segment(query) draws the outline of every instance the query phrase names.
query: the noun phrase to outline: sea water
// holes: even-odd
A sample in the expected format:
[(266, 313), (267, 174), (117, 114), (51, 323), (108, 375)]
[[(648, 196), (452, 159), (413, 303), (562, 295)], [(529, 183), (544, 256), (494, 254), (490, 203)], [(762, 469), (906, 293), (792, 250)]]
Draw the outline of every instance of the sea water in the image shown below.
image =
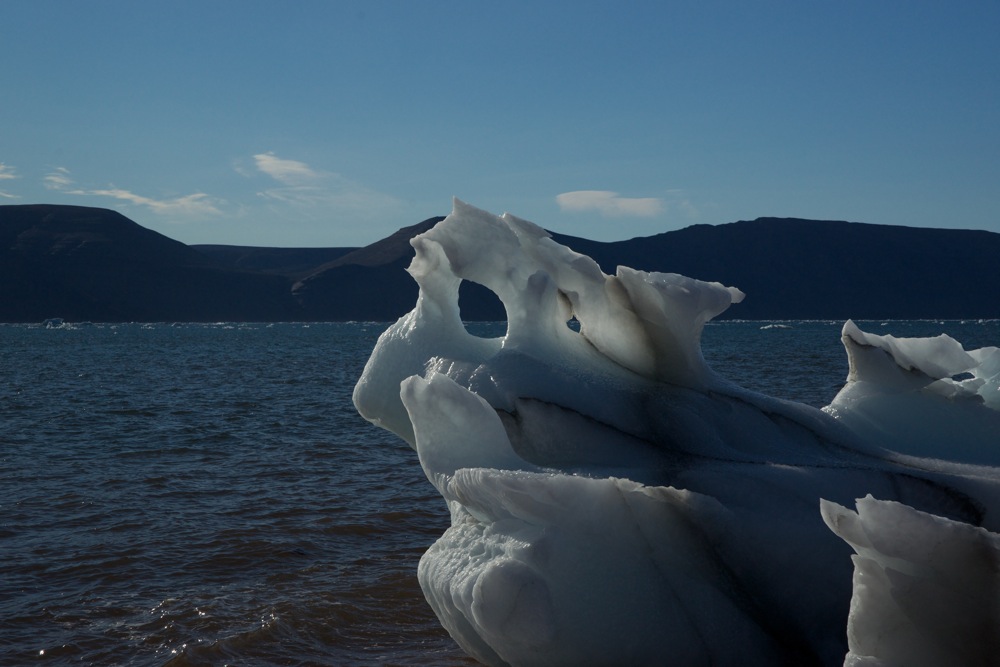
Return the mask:
[[(358, 417), (350, 393), (384, 324), (216, 324), (0, 325), (0, 664), (259, 665), (472, 665), (441, 628), (416, 585), (416, 566), (421, 553), (450, 525), (445, 503), (424, 477), (414, 453), (403, 442)], [(841, 322), (725, 322), (709, 323), (702, 338), (705, 358), (719, 374), (750, 389), (819, 407), (830, 401), (845, 380), (847, 361), (839, 341)], [(864, 322), (864, 330), (909, 337), (949, 333), (969, 349), (1000, 342), (1000, 322)], [(469, 324), (476, 336), (500, 335), (503, 323)]]

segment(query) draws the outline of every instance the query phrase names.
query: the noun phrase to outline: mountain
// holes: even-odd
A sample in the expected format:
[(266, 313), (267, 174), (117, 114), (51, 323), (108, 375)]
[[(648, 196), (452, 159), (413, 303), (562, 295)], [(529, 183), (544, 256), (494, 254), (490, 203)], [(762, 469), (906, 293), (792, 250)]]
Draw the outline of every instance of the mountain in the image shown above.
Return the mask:
[(643, 269), (678, 273), (738, 287), (747, 294), (745, 301), (727, 311), (726, 316), (749, 319), (848, 319), (993, 318), (1000, 316), (1000, 291), (995, 282), (1000, 261), (1000, 234), (984, 231), (920, 228), (787, 218), (762, 218), (719, 225), (698, 225), (654, 236), (606, 244), (566, 237), (555, 239), (594, 258), (607, 273), (620, 264)]
[(287, 296), (290, 281), (284, 276), (226, 269), (191, 247), (144, 228), (116, 212), (103, 209), (72, 206), (30, 205), (0, 206), (0, 322), (36, 322), (53, 316), (73, 321), (167, 321), (274, 320), (294, 317), (294, 310)]
[(399, 230), (392, 235), (368, 246), (357, 249), (319, 267), (293, 285), (292, 293), (300, 307), (317, 320), (380, 320), (395, 319), (413, 308), (417, 295), (417, 286), (405, 269), (414, 253), (408, 242), (412, 237), (429, 229), (443, 218), (435, 217)]
[(208, 257), (218, 264), (231, 269), (272, 273), (298, 278), (307, 275), (317, 268), (357, 249), (352, 247), (338, 248), (280, 248), (221, 245), (192, 245), (191, 248)]
[[(418, 292), (417, 285), (405, 270), (414, 254), (409, 242), (413, 236), (428, 230), (444, 217), (438, 216), (399, 230), (391, 236), (368, 246), (357, 249), (318, 268), (293, 286), (292, 292), (303, 311), (320, 320), (392, 320), (411, 310), (416, 301)], [(492, 292), (476, 284), (465, 282), (460, 286), (460, 302), (464, 318), (471, 320), (491, 320), (504, 319), (506, 315), (498, 299)]]
[[(74, 206), (0, 206), (0, 322), (39, 322), (52, 316), (74, 321), (224, 321), (393, 320), (414, 307), (417, 287), (405, 270), (413, 254), (408, 240), (442, 219), (430, 218), (363, 248), (267, 248), (215, 245), (188, 246), (142, 227), (114, 211)], [(608, 274), (619, 264), (652, 271), (674, 272), (740, 287), (748, 296), (723, 316), (750, 319), (1000, 318), (1000, 292), (994, 280), (1000, 260), (1000, 234), (982, 231), (933, 229), (783, 218), (760, 218), (713, 226), (698, 225), (653, 236), (608, 243), (555, 234), (553, 239), (595, 259)], [(465, 319), (504, 319), (503, 307), (492, 293), (479, 286), (463, 282), (459, 303)]]

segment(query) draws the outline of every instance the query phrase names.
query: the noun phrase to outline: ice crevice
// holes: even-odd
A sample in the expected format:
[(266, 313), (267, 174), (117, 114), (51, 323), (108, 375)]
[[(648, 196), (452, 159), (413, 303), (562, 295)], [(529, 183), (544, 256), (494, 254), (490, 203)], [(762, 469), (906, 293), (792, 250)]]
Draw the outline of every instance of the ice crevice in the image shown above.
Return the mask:
[[(866, 333), (848, 320), (841, 336), (850, 362), (847, 384), (823, 411), (750, 392), (717, 376), (700, 354), (703, 325), (745, 297), (738, 289), (674, 274), (649, 273), (624, 267), (607, 276), (592, 259), (556, 243), (542, 228), (512, 215), (496, 216), (456, 200), (451, 215), (411, 241), (416, 254), (408, 270), (421, 288), (414, 309), (383, 333), (356, 387), (353, 399), (361, 415), (406, 439), (451, 512), (451, 526), (421, 559), (417, 575), (429, 603), (453, 638), (474, 658), (489, 665), (863, 665), (1000, 664), (1000, 469), (1000, 352), (995, 348), (966, 350), (953, 338), (903, 339)], [(506, 334), (492, 340), (472, 336), (462, 324), (457, 291), (463, 279), (479, 283), (498, 295), (508, 314)]]

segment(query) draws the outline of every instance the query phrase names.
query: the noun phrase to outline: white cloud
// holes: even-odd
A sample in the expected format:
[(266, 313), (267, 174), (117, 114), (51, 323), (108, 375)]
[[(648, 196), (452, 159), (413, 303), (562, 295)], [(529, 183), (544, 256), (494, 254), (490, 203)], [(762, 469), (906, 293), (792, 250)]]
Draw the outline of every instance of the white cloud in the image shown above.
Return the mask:
[(322, 179), (326, 174), (314, 170), (304, 163), (299, 161), (280, 158), (270, 152), (258, 154), (253, 156), (258, 169), (265, 174), (286, 185), (301, 185)]
[(628, 216), (643, 217), (652, 217), (664, 211), (664, 200), (657, 198), (633, 198), (621, 197), (618, 192), (599, 190), (585, 190), (563, 193), (556, 196), (556, 201), (561, 210), (581, 212), (588, 211), (596, 211), (607, 217), (624, 217)]
[[(272, 151), (252, 155), (257, 171), (278, 182), (277, 186), (265, 188), (257, 192), (257, 196), (274, 204), (289, 205), (295, 207), (300, 215), (310, 211), (316, 217), (334, 214), (346, 214), (361, 216), (377, 211), (381, 213), (401, 208), (400, 202), (393, 197), (346, 178), (338, 173), (314, 168), (304, 162), (277, 157)], [(253, 176), (237, 165), (236, 171), (247, 177)]]
[(107, 197), (147, 208), (155, 214), (196, 218), (200, 217), (221, 215), (217, 200), (204, 193), (198, 193), (172, 198), (156, 199), (137, 194), (127, 190), (115, 187), (90, 189), (77, 188), (69, 170), (63, 167), (58, 167), (44, 177), (44, 184), (47, 189), (61, 192), (68, 195)]
[(56, 169), (45, 176), (43, 180), (43, 184), (46, 189), (59, 191), (68, 188), (74, 184), (73, 180), (70, 176), (69, 170), (63, 167), (57, 167)]
[(155, 213), (163, 215), (178, 215), (188, 217), (197, 217), (207, 215), (222, 215), (215, 200), (205, 193), (197, 193), (169, 199), (154, 199), (142, 196), (123, 189), (112, 188), (82, 191), (74, 191), (70, 194), (79, 194), (110, 197), (137, 205), (145, 206)]
[[(11, 180), (19, 178), (19, 177), (14, 168), (4, 163), (0, 163), (0, 180)], [(0, 198), (9, 199), (18, 199), (19, 196), (0, 189)]]

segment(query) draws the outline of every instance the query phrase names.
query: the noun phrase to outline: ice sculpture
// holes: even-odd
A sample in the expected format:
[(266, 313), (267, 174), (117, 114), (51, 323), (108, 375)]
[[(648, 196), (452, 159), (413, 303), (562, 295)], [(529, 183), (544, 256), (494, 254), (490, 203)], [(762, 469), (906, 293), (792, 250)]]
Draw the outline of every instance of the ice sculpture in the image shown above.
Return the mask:
[(960, 343), (945, 335), (933, 338), (903, 339), (862, 332), (852, 321), (845, 324), (842, 336), (850, 364), (848, 383), (826, 410), (867, 440), (901, 453), (995, 466), (1000, 464), (1000, 349), (992, 347), (966, 352)]
[(854, 597), (847, 630), (850, 652), (845, 660), (846, 667), (869, 665), (935, 667), (942, 665), (985, 666), (1000, 663), (1000, 571), (1000, 536), (980, 528), (927, 514), (898, 503), (876, 500), (870, 496), (857, 501), (857, 512), (823, 500), (822, 513), (830, 528), (855, 548)]
[[(456, 201), (451, 216), (412, 241), (416, 254), (408, 270), (421, 287), (416, 307), (382, 335), (354, 392), (354, 402), (362, 416), (400, 435), (414, 447), (427, 477), (448, 503), (453, 524), (421, 559), (418, 574), (425, 595), (444, 626), (469, 654), (489, 665), (671, 664), (682, 665), (837, 665), (895, 665), (899, 643), (874, 641), (864, 632), (881, 618), (903, 618), (928, 601), (950, 604), (952, 626), (974, 613), (962, 636), (972, 657), (984, 655), (997, 631), (997, 552), (999, 473), (981, 438), (1000, 433), (996, 400), (1000, 361), (994, 349), (966, 352), (955, 341), (906, 341), (865, 334), (848, 322), (843, 333), (853, 369), (845, 390), (826, 411), (752, 393), (717, 377), (700, 355), (700, 337), (704, 323), (744, 297), (734, 288), (671, 274), (646, 273), (622, 267), (606, 276), (594, 261), (554, 242), (543, 229), (510, 215), (496, 216)], [(951, 444), (928, 437), (905, 454), (906, 419), (879, 421), (915, 406), (948, 410), (956, 407), (975, 423), (959, 447), (961, 463), (950, 462)], [(476, 338), (461, 323), (457, 291), (462, 279), (480, 283), (498, 294), (508, 313), (508, 332), (498, 339)], [(900, 552), (916, 534), (965, 545), (918, 556), (903, 569), (927, 585), (912, 597), (895, 595)], [(935, 596), (951, 577), (985, 593), (980, 602), (963, 607), (960, 596)], [(864, 587), (880, 571), (881, 593)], [(844, 507), (870, 495), (880, 501), (859, 501), (857, 516)]]

